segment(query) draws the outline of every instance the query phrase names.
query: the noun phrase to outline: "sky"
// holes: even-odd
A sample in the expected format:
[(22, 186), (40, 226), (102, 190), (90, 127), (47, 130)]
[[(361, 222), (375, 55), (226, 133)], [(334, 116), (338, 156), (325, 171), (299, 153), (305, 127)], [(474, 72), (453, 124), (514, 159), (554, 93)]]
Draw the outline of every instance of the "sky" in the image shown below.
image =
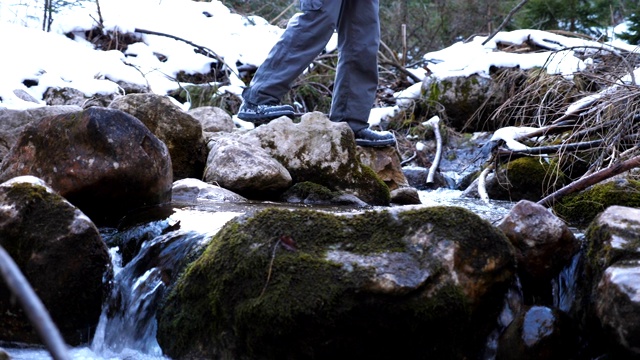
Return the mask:
[[(181, 71), (192, 73), (207, 73), (212, 59), (194, 52), (192, 45), (166, 37), (136, 33), (140, 41), (129, 46), (125, 52), (96, 50), (83, 33), (97, 27), (99, 16), (95, 0), (78, 0), (75, 5), (63, 8), (54, 13), (50, 32), (42, 31), (43, 0), (1, 0), (0, 5), (0, 48), (3, 54), (0, 64), (0, 108), (25, 109), (47, 105), (41, 100), (48, 87), (68, 87), (76, 89), (88, 96), (95, 94), (123, 92), (115, 82), (120, 81), (149, 86), (152, 92), (163, 95), (179, 86), (174, 77)], [(137, 29), (151, 30), (176, 36), (212, 50), (224, 59), (235, 73), (236, 63), (260, 65), (284, 30), (259, 17), (245, 17), (234, 13), (219, 1), (197, 2), (186, 0), (102, 0), (99, 5), (105, 31), (112, 31), (132, 33)], [(440, 50), (424, 54), (433, 77), (440, 78), (476, 74), (488, 77), (490, 66), (519, 66), (524, 69), (535, 67), (546, 67), (549, 73), (567, 76), (590, 65), (590, 59), (579, 60), (569, 48), (590, 46), (637, 51), (634, 47), (620, 41), (604, 44), (533, 30), (519, 30), (499, 33), (485, 44), (486, 37), (478, 36), (468, 43), (459, 42)], [(394, 94), (398, 100), (397, 106), (373, 109), (368, 122), (375, 126), (385, 117), (393, 115), (409, 102), (420, 96), (420, 83)], [(551, 51), (528, 54), (497, 51), (497, 43), (519, 44), (528, 39), (550, 47)], [(231, 85), (220, 87), (220, 92), (229, 92), (240, 95), (244, 84), (237, 76), (231, 75)], [(36, 103), (22, 100), (15, 94), (15, 90), (23, 90), (40, 102)], [(590, 98), (567, 110), (576, 111), (595, 99)], [(411, 69), (420, 78), (425, 77), (425, 69)], [(328, 52), (335, 49), (335, 36), (327, 47)], [(178, 104), (186, 111), (190, 108), (190, 103)], [(167, 59), (162, 63), (155, 54), (161, 54)]]

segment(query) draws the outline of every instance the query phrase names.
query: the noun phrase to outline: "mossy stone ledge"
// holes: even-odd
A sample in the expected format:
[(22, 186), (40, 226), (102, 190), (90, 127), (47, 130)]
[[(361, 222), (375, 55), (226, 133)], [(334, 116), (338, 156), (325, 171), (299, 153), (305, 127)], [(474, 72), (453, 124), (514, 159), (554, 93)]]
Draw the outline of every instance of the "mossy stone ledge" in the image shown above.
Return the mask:
[(376, 358), (391, 357), (409, 359), (429, 358), (456, 359), (477, 355), (502, 306), (503, 296), (515, 273), (514, 253), (505, 236), (487, 222), (468, 210), (456, 207), (426, 207), (409, 210), (397, 209), (338, 215), (319, 211), (268, 209), (232, 220), (214, 237), (202, 256), (187, 267), (159, 310), (158, 340), (165, 353), (175, 359), (245, 359)]

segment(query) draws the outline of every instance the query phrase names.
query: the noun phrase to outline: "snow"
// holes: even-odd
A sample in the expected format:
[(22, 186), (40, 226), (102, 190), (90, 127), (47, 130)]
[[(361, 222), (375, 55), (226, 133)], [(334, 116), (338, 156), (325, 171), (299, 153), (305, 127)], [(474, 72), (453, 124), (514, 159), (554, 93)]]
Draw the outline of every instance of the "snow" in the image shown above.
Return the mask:
[[(153, 93), (164, 94), (181, 86), (175, 79), (180, 70), (190, 74), (206, 73), (215, 59), (195, 52), (193, 46), (172, 38), (135, 32), (139, 29), (168, 34), (186, 40), (210, 50), (221, 57), (234, 74), (238, 63), (260, 65), (284, 30), (257, 16), (246, 17), (234, 13), (219, 1), (201, 2), (186, 0), (105, 0), (100, 2), (100, 14), (94, 0), (79, 0), (54, 12), (50, 33), (42, 30), (43, 0), (1, 0), (0, 5), (0, 46), (5, 54), (0, 65), (0, 108), (23, 109), (44, 106), (43, 95), (48, 88), (73, 87), (88, 96), (95, 94), (122, 93), (118, 81), (149, 87)], [(569, 77), (590, 65), (590, 59), (582, 60), (574, 55), (579, 51), (587, 55), (598, 50), (615, 51), (620, 48), (636, 52), (634, 47), (615, 39), (609, 44), (568, 37), (539, 30), (517, 30), (499, 33), (487, 42), (487, 37), (477, 36), (470, 41), (456, 43), (444, 49), (427, 53), (422, 57), (428, 62), (428, 70), (420, 67), (408, 70), (421, 79), (430, 76), (436, 79), (454, 76), (489, 76), (490, 67), (519, 67), (525, 69), (544, 67), (550, 73)], [(124, 52), (115, 50), (107, 51), (96, 50), (94, 45), (86, 37), (85, 32), (96, 28), (102, 15), (104, 31), (134, 34), (140, 41), (129, 46)], [(417, 83), (393, 95), (397, 98), (397, 106), (373, 109), (369, 118), (370, 125), (379, 125), (382, 120), (393, 116), (421, 95), (421, 84)], [(498, 45), (518, 45), (524, 42), (535, 43), (548, 50), (529, 53), (511, 53), (498, 50)], [(237, 76), (231, 74), (230, 85), (220, 87), (219, 92), (229, 92), (240, 95), (245, 84)], [(567, 111), (577, 111), (602, 96), (597, 94), (571, 106)], [(25, 101), (15, 94), (22, 91), (30, 95), (38, 102)], [(327, 46), (327, 51), (336, 50), (335, 36)], [(624, 30), (625, 24), (611, 30), (612, 36)], [(180, 104), (187, 111), (191, 104)], [(629, 83), (631, 79), (620, 79), (621, 83)], [(161, 62), (159, 55), (167, 60)]]

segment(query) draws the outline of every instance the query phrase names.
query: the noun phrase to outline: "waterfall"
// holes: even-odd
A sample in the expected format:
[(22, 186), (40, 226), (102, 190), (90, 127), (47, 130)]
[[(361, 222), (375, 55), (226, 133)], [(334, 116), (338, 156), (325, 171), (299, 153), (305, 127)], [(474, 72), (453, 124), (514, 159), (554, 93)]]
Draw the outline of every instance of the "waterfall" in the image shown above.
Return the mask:
[(122, 357), (132, 353), (144, 354), (146, 358), (164, 358), (156, 339), (157, 324), (156, 319), (156, 310), (170, 283), (186, 264), (189, 258), (205, 245), (214, 234), (230, 219), (238, 215), (237, 213), (202, 212), (190, 210), (176, 210), (169, 218), (139, 225), (113, 235), (122, 243), (139, 239), (144, 239), (137, 254), (124, 265), (120, 247), (110, 248), (114, 265), (114, 274), (112, 295), (105, 303), (91, 347), (95, 353), (105, 358), (114, 357)]

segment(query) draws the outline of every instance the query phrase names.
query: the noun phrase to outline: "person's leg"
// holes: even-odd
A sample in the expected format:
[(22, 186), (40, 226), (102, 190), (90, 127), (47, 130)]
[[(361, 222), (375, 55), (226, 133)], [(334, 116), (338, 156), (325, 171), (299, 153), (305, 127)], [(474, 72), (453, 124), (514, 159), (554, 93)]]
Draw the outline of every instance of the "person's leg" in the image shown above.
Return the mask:
[(378, 72), (377, 55), (379, 47), (380, 32), (378, 12), (379, 7), (378, 0), (356, 1), (345, 0), (338, 26), (338, 41), (339, 59), (334, 87), (331, 114), (331, 120), (347, 122), (354, 131), (368, 127), (367, 120), (375, 99), (378, 82)]
[(288, 92), (292, 83), (324, 49), (336, 28), (343, 0), (301, 0), (301, 9), (303, 13), (292, 19), (280, 39), (271, 50), (267, 58), (254, 75), (250, 85), (242, 94), (245, 101), (255, 104), (278, 104), (283, 96)]
[(354, 132), (357, 144), (364, 146), (390, 146), (396, 143), (395, 138), (392, 133), (373, 131), (369, 129), (368, 118), (375, 99), (378, 82), (378, 69), (377, 56), (380, 42), (379, 7), (379, 0), (368, 0), (364, 1), (344, 0), (342, 10), (338, 24), (338, 41), (339, 59), (334, 87), (330, 119), (334, 121), (346, 122)]

